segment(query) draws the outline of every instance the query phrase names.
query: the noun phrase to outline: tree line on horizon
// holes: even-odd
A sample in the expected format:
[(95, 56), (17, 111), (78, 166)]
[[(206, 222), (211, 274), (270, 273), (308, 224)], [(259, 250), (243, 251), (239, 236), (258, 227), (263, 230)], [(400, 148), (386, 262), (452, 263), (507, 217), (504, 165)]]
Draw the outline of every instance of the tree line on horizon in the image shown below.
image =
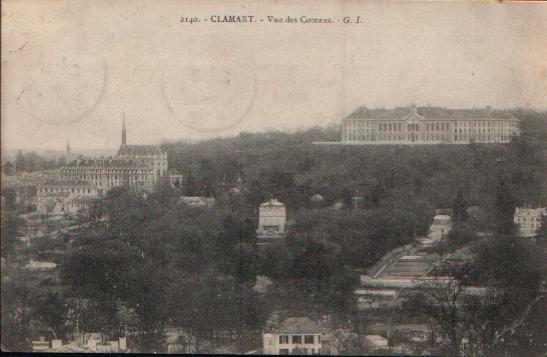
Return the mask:
[(29, 152), (24, 154), (22, 150), (19, 150), (17, 154), (13, 163), (10, 161), (6, 161), (3, 165), (3, 170), (4, 174), (8, 175), (12, 175), (18, 172), (33, 172), (45, 170), (52, 170), (56, 169), (61, 166), (65, 163), (64, 159), (48, 159), (39, 154), (34, 151)]

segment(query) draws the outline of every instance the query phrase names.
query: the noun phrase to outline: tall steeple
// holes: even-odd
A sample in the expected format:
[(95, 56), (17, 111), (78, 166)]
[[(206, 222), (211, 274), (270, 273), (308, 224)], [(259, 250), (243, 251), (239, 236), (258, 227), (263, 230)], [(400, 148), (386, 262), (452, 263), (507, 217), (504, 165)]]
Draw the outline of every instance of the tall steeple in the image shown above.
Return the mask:
[(125, 116), (123, 112), (122, 117), (122, 146), (126, 145), (126, 133), (125, 120)]
[(67, 139), (66, 152), (66, 156), (69, 157), (70, 157), (71, 153), (71, 150), (70, 143), (69, 139)]

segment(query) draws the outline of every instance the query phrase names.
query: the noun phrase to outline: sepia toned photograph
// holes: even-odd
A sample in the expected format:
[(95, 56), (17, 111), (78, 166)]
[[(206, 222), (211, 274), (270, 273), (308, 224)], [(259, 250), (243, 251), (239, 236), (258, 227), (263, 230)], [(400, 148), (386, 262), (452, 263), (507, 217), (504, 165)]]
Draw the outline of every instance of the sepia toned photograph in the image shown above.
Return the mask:
[(184, 354), (406, 356), (546, 356), (547, 341), (547, 1), (223, 0), (1, 0), (1, 351), (30, 353)]

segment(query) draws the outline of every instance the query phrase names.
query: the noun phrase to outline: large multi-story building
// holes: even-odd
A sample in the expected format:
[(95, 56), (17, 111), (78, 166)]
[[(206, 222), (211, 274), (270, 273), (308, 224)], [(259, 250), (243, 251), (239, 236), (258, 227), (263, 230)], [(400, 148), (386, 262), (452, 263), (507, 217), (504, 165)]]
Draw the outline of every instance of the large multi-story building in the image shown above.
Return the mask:
[(518, 225), (519, 234), (524, 237), (532, 237), (536, 235), (537, 231), (541, 226), (543, 216), (547, 216), (547, 208), (516, 208), (514, 215), (514, 223)]
[(448, 109), (433, 107), (418, 107), (413, 106), (393, 109), (368, 109), (364, 107), (360, 108), (342, 120), (342, 143), (346, 144), (387, 145), (438, 144), (498, 143), (509, 143), (513, 135), (519, 135), (519, 120), (512, 113), (505, 111), (493, 110), (489, 108), (481, 109)]
[[(67, 213), (75, 211), (79, 209), (88, 202), (87, 198), (92, 197), (103, 196), (111, 188), (124, 185), (143, 191), (150, 191), (161, 177), (169, 176), (167, 153), (157, 145), (128, 145), (125, 124), (123, 120), (122, 127), (122, 143), (115, 157), (102, 158), (71, 158), (70, 148), (67, 144), (67, 164), (58, 170), (58, 178), (38, 187), (38, 209), (43, 212), (52, 210)], [(175, 173), (172, 178), (180, 179), (179, 175)]]
[(60, 168), (59, 173), (60, 179), (67, 180), (79, 180), (86, 181), (97, 187), (97, 192), (99, 196), (104, 195), (110, 188), (123, 185), (146, 190), (150, 190), (156, 183), (160, 177), (167, 175), (168, 166), (167, 159), (167, 153), (161, 150), (160, 146), (154, 145), (128, 145), (126, 141), (125, 121), (122, 125), (122, 143), (115, 157), (103, 158), (78, 158), (68, 162), (66, 166)]

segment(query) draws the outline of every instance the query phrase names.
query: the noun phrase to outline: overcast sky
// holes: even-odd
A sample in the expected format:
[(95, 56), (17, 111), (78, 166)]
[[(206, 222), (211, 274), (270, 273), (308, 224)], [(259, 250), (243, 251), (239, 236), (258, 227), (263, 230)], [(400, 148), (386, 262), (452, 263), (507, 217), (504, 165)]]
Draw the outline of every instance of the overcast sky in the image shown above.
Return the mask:
[[(271, 1), (246, 2), (226, 1), (47, 1), (9, 0), (2, 3), (2, 148), (36, 148), (63, 149), (69, 137), (74, 150), (115, 148), (120, 144), (121, 115), (125, 115), (129, 143), (153, 144), (166, 140), (187, 138), (196, 139), (270, 129), (289, 130), (336, 122), (359, 106), (388, 107), (416, 104), (458, 108), (491, 106), (497, 108), (524, 107), (545, 110), (547, 102), (547, 5), (536, 3), (422, 3), (342, 1), (297, 2)], [(213, 15), (253, 15), (264, 20), (266, 16), (325, 17), (361, 16), (363, 24), (271, 24), (266, 21), (247, 24), (202, 22), (197, 24), (179, 23), (181, 15), (208, 18)]]

